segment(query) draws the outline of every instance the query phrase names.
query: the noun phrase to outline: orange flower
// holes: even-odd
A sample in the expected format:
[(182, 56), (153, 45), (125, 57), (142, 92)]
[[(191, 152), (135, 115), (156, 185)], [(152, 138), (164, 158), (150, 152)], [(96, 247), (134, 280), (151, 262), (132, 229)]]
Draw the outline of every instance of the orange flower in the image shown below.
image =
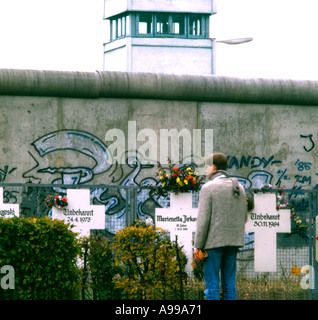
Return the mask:
[(299, 268), (296, 267), (298, 266), (295, 266), (292, 268), (291, 269), (292, 274), (296, 275), (300, 275), (301, 269)]

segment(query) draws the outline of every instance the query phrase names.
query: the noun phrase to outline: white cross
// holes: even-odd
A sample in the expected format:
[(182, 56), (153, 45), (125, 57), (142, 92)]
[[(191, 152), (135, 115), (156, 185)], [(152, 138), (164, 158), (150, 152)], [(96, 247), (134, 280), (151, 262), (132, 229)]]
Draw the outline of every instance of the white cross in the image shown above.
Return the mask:
[(155, 212), (156, 216), (156, 227), (159, 227), (170, 232), (170, 237), (171, 241), (175, 240), (176, 234), (178, 237), (178, 244), (183, 245), (183, 249), (188, 259), (188, 261), (185, 270), (189, 272), (193, 270), (191, 263), (193, 259), (193, 250), (194, 242), (193, 244), (194, 234), (196, 230), (196, 225), (197, 215), (198, 209), (192, 207), (192, 193), (180, 193), (176, 195), (172, 193), (170, 195), (170, 208), (156, 208)]
[(11, 218), (15, 216), (19, 217), (19, 204), (15, 204), (3, 203), (3, 189), (4, 188), (0, 187), (0, 218)]
[(60, 209), (55, 207), (52, 208), (52, 219), (58, 219), (63, 220), (67, 223), (74, 225), (72, 231), (79, 233), (79, 237), (89, 236), (90, 230), (93, 229), (105, 229), (105, 205), (90, 205), (90, 189), (68, 189), (67, 192), (68, 206), (64, 208)]
[(290, 217), (291, 213), (289, 209), (283, 209), (277, 210), (276, 205), (276, 195), (271, 193), (267, 193), (263, 194), (254, 194), (254, 209), (249, 215), (245, 227), (245, 232), (254, 232), (254, 268), (256, 272), (276, 272), (276, 251), (277, 247), (276, 242), (276, 235), (278, 232), (283, 233), (291, 233), (291, 221)]

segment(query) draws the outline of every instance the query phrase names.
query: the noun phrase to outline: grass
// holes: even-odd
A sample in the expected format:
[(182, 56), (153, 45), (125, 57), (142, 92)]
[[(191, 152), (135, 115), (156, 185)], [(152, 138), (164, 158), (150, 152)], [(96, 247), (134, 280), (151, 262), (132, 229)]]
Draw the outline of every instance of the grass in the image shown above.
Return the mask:
[(299, 279), (294, 277), (287, 280), (283, 279), (276, 279), (272, 280), (264, 279), (254, 279), (250, 280), (246, 279), (237, 279), (237, 294), (238, 300), (309, 300), (309, 290), (305, 290), (301, 288)]

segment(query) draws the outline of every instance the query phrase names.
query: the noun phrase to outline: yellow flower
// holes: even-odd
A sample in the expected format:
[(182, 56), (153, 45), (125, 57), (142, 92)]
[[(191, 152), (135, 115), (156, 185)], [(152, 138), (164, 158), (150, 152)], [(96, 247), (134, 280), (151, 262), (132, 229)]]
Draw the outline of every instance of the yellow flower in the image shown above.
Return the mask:
[(158, 179), (161, 180), (163, 179), (163, 176), (162, 176)]
[(167, 182), (163, 182), (162, 185), (162, 187), (164, 187), (166, 183)]
[(185, 170), (190, 171), (191, 171), (191, 168), (189, 167)]
[(187, 185), (188, 185), (188, 181), (186, 180), (182, 181)]
[(183, 184), (181, 180), (179, 179), (181, 178), (177, 178), (176, 181), (180, 186), (183, 186)]

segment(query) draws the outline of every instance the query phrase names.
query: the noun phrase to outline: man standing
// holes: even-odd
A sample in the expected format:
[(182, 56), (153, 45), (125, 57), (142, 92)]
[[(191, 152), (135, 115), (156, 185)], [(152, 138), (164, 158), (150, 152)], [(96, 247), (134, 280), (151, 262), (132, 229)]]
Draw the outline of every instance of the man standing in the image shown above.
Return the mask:
[(244, 189), (235, 178), (230, 178), (226, 172), (227, 166), (227, 159), (225, 155), (221, 153), (215, 153), (206, 161), (208, 182), (203, 185), (200, 193), (195, 242), (196, 249), (194, 254), (197, 261), (199, 260), (197, 254), (199, 250), (206, 250), (208, 254), (208, 258), (204, 261), (204, 276), (206, 287), (205, 293), (208, 300), (220, 300), (220, 280), (219, 273), (221, 270), (221, 281), (224, 300), (233, 300), (237, 299), (235, 282), (236, 278), (236, 257), (238, 248), (244, 246), (245, 223), (247, 218), (247, 212), (246, 197)]

